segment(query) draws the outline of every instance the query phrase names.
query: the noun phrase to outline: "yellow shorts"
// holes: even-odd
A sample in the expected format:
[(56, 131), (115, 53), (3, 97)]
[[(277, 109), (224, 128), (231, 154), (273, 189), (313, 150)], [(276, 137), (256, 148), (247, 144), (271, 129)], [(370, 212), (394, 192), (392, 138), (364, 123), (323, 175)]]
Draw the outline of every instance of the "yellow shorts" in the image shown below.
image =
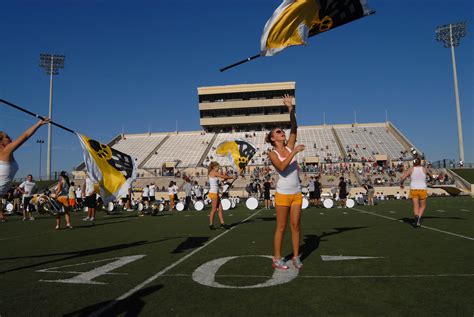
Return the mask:
[(219, 197), (217, 193), (216, 193), (208, 193), (208, 198), (212, 200), (220, 198)]
[(60, 196), (55, 199), (65, 207), (69, 207), (69, 198), (68, 200), (67, 196)]
[(409, 195), (410, 198), (427, 199), (428, 195), (427, 190), (423, 189), (411, 189)]
[(278, 206), (282, 206), (289, 207), (293, 205), (302, 205), (302, 195), (301, 193), (291, 194), (281, 194), (277, 192), (275, 195), (275, 205)]

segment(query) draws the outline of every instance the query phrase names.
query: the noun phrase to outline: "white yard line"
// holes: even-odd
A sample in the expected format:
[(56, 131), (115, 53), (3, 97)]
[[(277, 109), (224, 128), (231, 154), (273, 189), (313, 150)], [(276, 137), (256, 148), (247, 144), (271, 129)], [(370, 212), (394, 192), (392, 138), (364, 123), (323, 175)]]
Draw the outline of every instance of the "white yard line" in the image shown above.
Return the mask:
[[(98, 316), (114, 306), (119, 302), (129, 297), (138, 291), (165, 274), (167, 272), (206, 247), (226, 234), (232, 231), (232, 230), (237, 227), (233, 227), (223, 232), (202, 246), (191, 252), (170, 265), (157, 273), (153, 275), (143, 282), (139, 284), (114, 300), (107, 305), (92, 314), (91, 316)], [(262, 208), (240, 222), (243, 223), (256, 215), (261, 212), (265, 208)]]
[[(458, 234), (442, 230), (435, 228), (422, 225), (421, 227), (425, 229), (427, 229), (443, 233), (461, 238), (469, 240), (474, 241), (474, 238)], [(375, 213), (369, 212), (355, 208), (352, 208), (362, 213), (369, 214), (371, 215), (380, 217), (399, 222), (403, 223), (403, 221), (401, 220), (386, 216), (377, 214)]]
[[(297, 278), (311, 278), (334, 279), (348, 279), (371, 278), (419, 278), (442, 277), (474, 277), (474, 273), (459, 273), (461, 274), (453, 273), (449, 273), (445, 274), (425, 274), (403, 275), (298, 275)], [(220, 274), (215, 277), (244, 278), (267, 278), (269, 279), (273, 276), (261, 275), (224, 275)], [(164, 274), (163, 277), (191, 277), (191, 274)]]

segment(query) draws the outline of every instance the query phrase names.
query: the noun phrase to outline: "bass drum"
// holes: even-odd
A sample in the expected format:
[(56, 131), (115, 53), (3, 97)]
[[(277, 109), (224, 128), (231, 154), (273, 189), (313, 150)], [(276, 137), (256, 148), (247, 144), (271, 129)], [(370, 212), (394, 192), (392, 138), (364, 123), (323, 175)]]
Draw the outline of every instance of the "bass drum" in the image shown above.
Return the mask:
[(180, 202), (176, 204), (176, 210), (179, 211), (183, 211), (184, 209), (184, 204), (181, 202)]
[(302, 202), (302, 209), (307, 209), (309, 205), (309, 202), (307, 198), (303, 197)]
[(6, 211), (10, 213), (13, 211), (14, 207), (12, 203), (7, 203), (6, 206)]
[(203, 201), (196, 201), (194, 204), (194, 209), (198, 211), (202, 211), (204, 209), (204, 205)]
[(254, 210), (258, 208), (258, 200), (256, 199), (257, 198), (251, 197), (246, 200), (246, 207), (250, 210)]
[(143, 211), (144, 209), (144, 207), (143, 202), (142, 204), (141, 202), (137, 204), (137, 210), (139, 211)]
[(234, 209), (235, 208), (237, 204), (236, 199), (232, 199), (231, 202), (231, 208)]
[(333, 200), (328, 198), (329, 199), (325, 199), (323, 202), (324, 207), (328, 209), (332, 208), (334, 204)]
[(113, 202), (109, 202), (107, 205), (107, 211), (110, 212), (114, 211), (115, 207), (114, 203)]
[(221, 200), (222, 208), (226, 211), (230, 209), (232, 205), (230, 200), (226, 198), (225, 198)]
[(354, 200), (349, 198), (349, 199), (346, 200), (346, 207), (351, 208), (353, 208), (355, 206), (355, 202)]

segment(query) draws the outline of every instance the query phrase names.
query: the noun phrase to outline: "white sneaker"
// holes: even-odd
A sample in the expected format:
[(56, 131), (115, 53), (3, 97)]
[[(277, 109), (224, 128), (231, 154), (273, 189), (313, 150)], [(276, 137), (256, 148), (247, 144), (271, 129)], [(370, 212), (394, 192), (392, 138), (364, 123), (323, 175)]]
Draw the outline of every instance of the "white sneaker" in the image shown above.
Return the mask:
[(85, 217), (84, 219), (83, 217), (83, 221), (88, 221), (91, 219), (89, 217)]
[(34, 221), (36, 219), (34, 217), (30, 217), (29, 219), (30, 221)]
[(96, 218), (92, 217), (88, 219), (90, 221), (94, 221), (95, 219)]

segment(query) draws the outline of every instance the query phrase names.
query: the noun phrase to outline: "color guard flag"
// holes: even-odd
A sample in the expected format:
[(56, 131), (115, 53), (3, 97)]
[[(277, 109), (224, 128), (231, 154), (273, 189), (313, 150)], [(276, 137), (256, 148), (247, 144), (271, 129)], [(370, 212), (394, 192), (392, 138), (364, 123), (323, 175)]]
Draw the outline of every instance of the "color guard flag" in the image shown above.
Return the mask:
[(245, 168), (255, 154), (257, 149), (254, 145), (247, 141), (239, 139), (233, 141), (226, 141), (218, 145), (216, 150), (216, 154), (220, 156), (224, 156), (228, 157), (231, 166), (241, 174), (243, 173)]
[(106, 204), (111, 201), (128, 194), (128, 190), (132, 183), (136, 179), (137, 169), (135, 161), (131, 156), (116, 150), (106, 145), (91, 139), (83, 135), (77, 134), (84, 152), (84, 159), (87, 171), (92, 180), (99, 184), (101, 197)]
[(307, 38), (329, 30), (373, 13), (375, 12), (369, 9), (367, 0), (284, 0), (282, 4), (277, 8), (266, 24), (261, 39), (261, 56), (271, 56), (281, 51), (290, 46), (306, 44)]

